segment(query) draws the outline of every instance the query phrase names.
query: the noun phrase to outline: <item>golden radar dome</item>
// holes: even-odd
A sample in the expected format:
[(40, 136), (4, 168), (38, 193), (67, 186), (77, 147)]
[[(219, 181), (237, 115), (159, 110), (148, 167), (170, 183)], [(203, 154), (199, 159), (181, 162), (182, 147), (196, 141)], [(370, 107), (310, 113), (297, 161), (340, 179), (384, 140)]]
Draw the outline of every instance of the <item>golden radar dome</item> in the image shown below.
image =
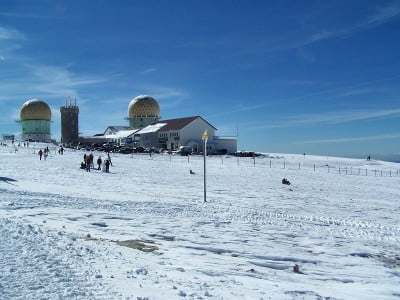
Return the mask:
[(20, 119), (21, 121), (28, 120), (46, 120), (51, 121), (51, 111), (49, 107), (44, 101), (37, 99), (32, 99), (27, 101), (22, 105), (22, 106), (20, 110)]
[(151, 117), (159, 117), (160, 113), (160, 108), (156, 100), (153, 98), (149, 96), (145, 95), (140, 95), (142, 96), (138, 96), (131, 101), (128, 107), (128, 114), (129, 118), (144, 116)]

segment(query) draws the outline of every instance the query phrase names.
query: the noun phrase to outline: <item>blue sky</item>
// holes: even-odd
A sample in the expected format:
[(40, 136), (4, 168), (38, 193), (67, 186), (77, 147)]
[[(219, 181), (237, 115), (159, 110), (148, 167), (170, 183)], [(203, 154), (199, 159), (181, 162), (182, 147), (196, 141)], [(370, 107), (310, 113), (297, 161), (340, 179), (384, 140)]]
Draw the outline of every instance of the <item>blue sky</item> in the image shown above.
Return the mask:
[(0, 6), (0, 133), (17, 133), (21, 130), (16, 122), (21, 105), (28, 99), (39, 98), (47, 102), (53, 110), (52, 134), (56, 139), (60, 137), (59, 106), (63, 104), (67, 96), (77, 98), (80, 109), (80, 131), (85, 135), (103, 132), (108, 125), (126, 125), (127, 105), (136, 95), (147, 94), (153, 96), (160, 104), (162, 119), (200, 115), (218, 128), (218, 135), (235, 135), (239, 127), (239, 148), (258, 151), (342, 155), (391, 154), (400, 152), (400, 1), (151, 1), (25, 1), (2, 0)]

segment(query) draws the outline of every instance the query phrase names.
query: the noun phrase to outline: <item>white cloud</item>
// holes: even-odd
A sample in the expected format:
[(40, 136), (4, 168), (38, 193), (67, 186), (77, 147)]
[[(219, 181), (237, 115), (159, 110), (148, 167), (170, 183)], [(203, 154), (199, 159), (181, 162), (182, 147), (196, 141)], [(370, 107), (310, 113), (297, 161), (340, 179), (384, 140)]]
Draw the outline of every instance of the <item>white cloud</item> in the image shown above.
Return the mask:
[(140, 74), (144, 74), (142, 75), (152, 73), (158, 71), (158, 69), (156, 68), (149, 68), (147, 69), (146, 69), (140, 72)]
[(80, 99), (80, 90), (81, 88), (105, 82), (107, 79), (103, 77), (86, 75), (84, 76), (76, 74), (63, 67), (45, 65), (41, 64), (29, 65), (19, 64), (14, 66), (14, 69), (18, 69), (19, 73), (18, 76), (2, 78), (0, 82), (0, 88), (3, 94), (8, 96), (6, 97), (0, 97), (0, 101), (9, 101), (15, 99), (22, 99), (36, 97), (41, 98), (56, 97), (64, 99), (68, 96)]
[[(300, 49), (313, 44), (327, 40), (347, 37), (354, 34), (367, 30), (381, 26), (381, 25), (391, 21), (395, 18), (400, 16), (400, 6), (397, 2), (387, 6), (377, 8), (370, 16), (366, 16), (363, 20), (338, 29), (320, 29), (314, 31), (307, 34), (296, 33), (294, 36), (292, 32), (287, 36), (281, 36), (275, 40), (269, 39), (268, 41), (252, 42), (250, 47), (245, 47), (235, 53), (234, 53), (229, 56), (239, 56), (259, 53), (278, 53), (283, 51)], [(304, 57), (308, 60), (314, 60), (311, 53), (308, 53), (309, 57)], [(321, 28), (318, 23), (318, 28)]]
[(126, 103), (126, 107), (128, 107), (129, 102), (137, 96), (140, 95), (148, 95), (156, 99), (161, 105), (162, 102), (162, 109), (167, 109), (175, 107), (181, 103), (187, 96), (187, 92), (177, 88), (143, 84), (144, 87), (138, 88), (136, 94), (131, 94), (124, 96), (120, 96), (113, 98), (108, 98), (100, 101), (101, 103), (110, 104), (121, 104)]
[(75, 88), (80, 86), (97, 84), (106, 81), (106, 79), (101, 77), (93, 77), (81, 76), (74, 74), (70, 71), (62, 67), (46, 65), (41, 65), (38, 64), (34, 65), (27, 65), (27, 66), (35, 77), (44, 83), (43, 89), (53, 91), (54, 89), (65, 88)]
[(3, 40), (18, 40), (25, 39), (25, 37), (23, 33), (18, 30), (10, 28), (7, 28), (0, 26), (0, 41)]
[(400, 117), (400, 108), (393, 108), (395, 109), (375, 110), (352, 110), (340, 111), (324, 113), (304, 114), (293, 116), (288, 117), (280, 120), (275, 121), (273, 124), (269, 124), (254, 126), (253, 129), (263, 129), (284, 128), (295, 127), (301, 125), (307, 125), (311, 124), (315, 125), (326, 124), (334, 124), (345, 123), (355, 121), (378, 119), (384, 119), (391, 118)]
[(387, 134), (383, 135), (368, 136), (360, 137), (352, 137), (344, 138), (324, 139), (313, 140), (303, 141), (293, 142), (293, 144), (311, 144), (332, 143), (341, 143), (356, 142), (360, 141), (379, 140), (392, 139), (396, 139), (400, 138), (400, 134)]
[(363, 21), (341, 29), (335, 30), (322, 30), (313, 34), (295, 46), (294, 48), (296, 48), (312, 44), (321, 41), (333, 38), (337, 38), (351, 35), (352, 34), (366, 30), (377, 27), (385, 23), (390, 21), (394, 18), (400, 16), (400, 6), (396, 3), (388, 6), (382, 7), (377, 8), (374, 14), (368, 17)]
[(185, 96), (185, 92), (182, 91), (174, 88), (168, 87), (154, 87), (148, 91), (152, 91), (152, 96), (155, 96), (153, 97), (160, 100), (167, 99), (176, 98)]
[(232, 110), (228, 110), (222, 111), (220, 113), (212, 114), (205, 117), (209, 118), (218, 117), (226, 115), (238, 113), (242, 113), (248, 111), (256, 110), (257, 109), (264, 108), (273, 104), (273, 102), (266, 102), (268, 103), (264, 103), (253, 105), (242, 105), (237, 108)]
[(57, 17), (52, 16), (46, 16), (42, 14), (44, 13), (39, 14), (25, 13), (4, 12), (0, 12), (0, 16), (16, 18), (24, 18), (43, 19), (55, 19)]
[(57, 121), (61, 120), (61, 114), (59, 108), (55, 108), (51, 106), (50, 107), (51, 113), (51, 117), (52, 121)]
[(274, 104), (281, 104), (285, 105), (291, 102), (298, 101), (304, 99), (308, 99), (312, 97), (332, 94), (333, 96), (329, 97), (329, 98), (325, 96), (323, 99), (326, 100), (332, 98), (342, 97), (346, 91), (354, 91), (354, 89), (368, 86), (372, 86), (376, 84), (395, 80), (400, 78), (400, 75), (395, 75), (395, 76), (361, 82), (356, 84), (345, 86), (338, 87), (320, 91), (308, 93), (303, 95), (297, 96), (292, 97), (284, 99), (275, 99), (266, 101), (258, 104), (252, 105), (248, 105), (248, 99), (242, 105), (237, 108), (230, 110), (226, 110), (216, 114), (209, 115), (208, 117), (213, 117), (226, 115), (245, 112), (259, 109), (264, 108), (270, 106)]

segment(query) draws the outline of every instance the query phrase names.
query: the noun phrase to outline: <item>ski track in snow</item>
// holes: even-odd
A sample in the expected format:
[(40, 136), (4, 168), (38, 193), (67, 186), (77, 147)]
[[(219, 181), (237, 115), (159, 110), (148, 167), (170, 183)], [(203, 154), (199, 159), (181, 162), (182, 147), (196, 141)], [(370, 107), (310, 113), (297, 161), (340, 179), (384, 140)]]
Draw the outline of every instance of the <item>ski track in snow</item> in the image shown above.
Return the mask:
[[(223, 165), (220, 158), (209, 157), (209, 202), (202, 203), (202, 158), (191, 157), (189, 163), (185, 158), (154, 155), (151, 159), (144, 155), (131, 156), (113, 155), (112, 173), (85, 172), (77, 169), (82, 152), (68, 152), (63, 156), (52, 156), (45, 162), (39, 162), (31, 150), (23, 149), (18, 153), (0, 152), (2, 163), (1, 171), (4, 179), (0, 181), (0, 261), (5, 270), (0, 275), (0, 299), (27, 299), (110, 299), (325, 299), (395, 299), (399, 297), (400, 275), (399, 265), (393, 262), (399, 254), (400, 230), (398, 213), (400, 193), (398, 189), (399, 178), (360, 177), (292, 169), (269, 169), (269, 161), (261, 161), (254, 167), (251, 159), (242, 159), (239, 166), (235, 158), (225, 158)], [(146, 253), (117, 245), (114, 241), (130, 239), (153, 243), (160, 249), (153, 253)], [(341, 163), (356, 166), (361, 160), (336, 159)], [(279, 184), (282, 177), (288, 177), (293, 183), (289, 188)], [(299, 264), (303, 274), (292, 273), (293, 264)], [(308, 164), (321, 163), (322, 158), (313, 157)], [(292, 155), (290, 159), (302, 162), (300, 156)], [(196, 175), (188, 176), (189, 168), (195, 170)], [(23, 168), (28, 164), (33, 168), (28, 172)], [(396, 168), (388, 163), (388, 168)]]

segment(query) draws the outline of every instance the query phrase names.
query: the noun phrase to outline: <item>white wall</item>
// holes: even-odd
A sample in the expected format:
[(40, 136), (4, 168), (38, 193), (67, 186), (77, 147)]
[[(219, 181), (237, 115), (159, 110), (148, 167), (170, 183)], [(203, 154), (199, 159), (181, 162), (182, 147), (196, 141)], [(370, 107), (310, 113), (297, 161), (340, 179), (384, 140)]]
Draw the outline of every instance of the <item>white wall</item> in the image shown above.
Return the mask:
[(181, 146), (187, 145), (191, 142), (196, 142), (199, 146), (198, 151), (203, 151), (203, 145), (202, 136), (206, 128), (208, 131), (208, 141), (212, 141), (215, 135), (215, 129), (201, 118), (198, 117), (186, 126), (180, 131), (180, 142), (179, 140)]
[(146, 133), (140, 134), (140, 139), (138, 144), (142, 147), (147, 148), (155, 147), (159, 147), (158, 138), (158, 132), (150, 132)]
[(237, 152), (237, 139), (217, 139), (213, 140), (216, 142), (216, 148), (221, 150), (222, 149), (227, 149), (227, 153), (233, 153)]

